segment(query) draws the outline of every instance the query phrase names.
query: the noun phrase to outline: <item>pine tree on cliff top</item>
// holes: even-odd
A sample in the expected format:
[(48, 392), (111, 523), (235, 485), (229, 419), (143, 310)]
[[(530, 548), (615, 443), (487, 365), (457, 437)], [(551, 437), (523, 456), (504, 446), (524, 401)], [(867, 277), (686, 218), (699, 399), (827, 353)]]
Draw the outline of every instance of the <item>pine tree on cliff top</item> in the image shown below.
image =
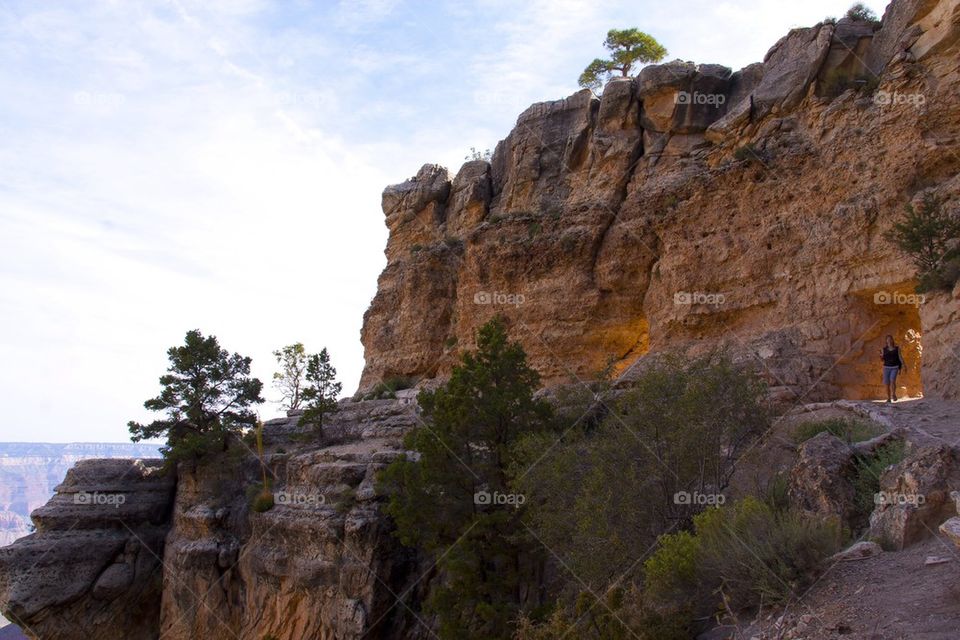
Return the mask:
[(263, 402), (261, 380), (249, 376), (251, 359), (222, 349), (214, 336), (204, 337), (199, 330), (187, 331), (183, 345), (172, 347), (167, 351), (170, 363), (166, 374), (159, 378), (162, 389), (160, 395), (144, 402), (145, 409), (158, 412), (166, 412), (166, 417), (146, 425), (133, 421), (128, 422), (132, 442), (166, 436), (168, 444), (160, 449), (166, 459), (175, 460), (198, 457), (204, 453), (226, 448), (231, 435), (238, 436), (244, 429), (257, 425), (257, 416), (249, 407)]
[(623, 77), (629, 77), (635, 65), (659, 62), (667, 55), (667, 50), (652, 36), (635, 28), (622, 30), (610, 29), (603, 45), (610, 53), (609, 59), (594, 59), (585, 69), (578, 80), (579, 86), (590, 89), (595, 93), (617, 72)]

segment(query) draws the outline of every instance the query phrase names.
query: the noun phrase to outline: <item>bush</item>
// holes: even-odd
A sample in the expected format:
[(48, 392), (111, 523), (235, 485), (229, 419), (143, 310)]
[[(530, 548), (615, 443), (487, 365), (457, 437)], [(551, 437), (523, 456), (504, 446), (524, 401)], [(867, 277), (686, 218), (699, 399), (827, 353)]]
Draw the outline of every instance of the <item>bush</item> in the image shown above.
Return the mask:
[(578, 595), (573, 603), (568, 605), (559, 604), (545, 621), (537, 624), (524, 615), (520, 619), (513, 640), (688, 640), (693, 637), (692, 616), (687, 608), (669, 612), (659, 612), (645, 605), (641, 592), (636, 587), (622, 588), (618, 587), (606, 590), (602, 601), (588, 591)]
[(942, 200), (930, 193), (926, 193), (922, 198), (919, 206), (907, 205), (904, 215), (884, 237), (914, 261), (919, 281), (918, 292), (952, 288), (960, 276), (960, 217), (945, 210)]
[(375, 385), (373, 389), (362, 397), (363, 400), (395, 399), (397, 391), (408, 389), (413, 387), (417, 382), (414, 378), (406, 376), (389, 376)]
[(796, 443), (800, 444), (823, 432), (828, 432), (848, 443), (861, 442), (879, 435), (884, 432), (873, 423), (862, 420), (846, 418), (833, 418), (824, 420), (805, 422), (798, 425), (794, 431), (793, 436)]
[(247, 495), (251, 510), (258, 513), (264, 512), (270, 509), (274, 506), (274, 497), (269, 488), (259, 483), (248, 486)]
[(669, 356), (653, 363), (637, 378), (632, 389), (620, 392), (615, 398), (601, 392), (596, 412), (585, 409), (559, 442), (551, 435), (532, 435), (516, 445), (516, 466), (511, 470), (515, 490), (527, 496), (533, 528), (544, 544), (558, 555), (574, 575), (596, 590), (605, 587), (627, 567), (638, 566), (643, 553), (669, 526), (688, 521), (702, 506), (676, 498), (679, 493), (721, 494), (726, 488), (738, 457), (768, 425), (764, 386), (754, 374), (737, 369), (726, 356), (719, 354), (691, 360)]
[(845, 15), (847, 19), (857, 22), (864, 22), (876, 25), (880, 23), (876, 14), (873, 10), (867, 7), (863, 3), (859, 2), (850, 7)]
[[(712, 508), (694, 517), (695, 536), (683, 532), (662, 537), (660, 547), (645, 563), (645, 584), (648, 595), (667, 596), (663, 604), (675, 607), (708, 594), (716, 594), (717, 600), (704, 602), (706, 611), (723, 606), (737, 611), (762, 604), (786, 602), (797, 596), (816, 579), (823, 560), (837, 551), (841, 541), (841, 527), (837, 521), (824, 519), (798, 510), (791, 510), (778, 513), (757, 498), (748, 497), (728, 507)], [(692, 574), (696, 577), (693, 586), (676, 578)], [(691, 559), (695, 560), (695, 568), (691, 571)]]
[(880, 490), (880, 478), (883, 472), (889, 467), (899, 463), (905, 458), (905, 445), (901, 440), (887, 445), (879, 449), (873, 456), (860, 458), (856, 461), (855, 472), (853, 479), (855, 516), (853, 521), (858, 525), (865, 525), (875, 507), (875, 496)]

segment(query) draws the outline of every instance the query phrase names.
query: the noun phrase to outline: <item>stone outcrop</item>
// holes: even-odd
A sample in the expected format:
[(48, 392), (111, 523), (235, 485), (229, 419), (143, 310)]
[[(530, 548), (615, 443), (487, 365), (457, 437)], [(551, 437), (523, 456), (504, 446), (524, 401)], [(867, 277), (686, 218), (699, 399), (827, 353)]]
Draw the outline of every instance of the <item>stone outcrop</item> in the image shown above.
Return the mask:
[[(469, 162), (451, 179), (443, 168), (428, 164), (411, 180), (385, 190), (383, 203), (390, 234), (378, 292), (366, 314), (362, 334), (366, 355), (361, 391), (392, 375), (429, 379), (446, 376), (461, 349), (471, 346), (475, 330), (494, 314), (503, 314), (547, 384), (591, 376), (612, 358), (617, 372), (627, 371), (651, 351), (704, 349), (723, 344), (765, 373), (775, 395), (787, 403), (880, 396), (878, 352), (887, 332), (903, 346), (907, 367), (900, 380), (904, 396), (951, 384), (943, 350), (923, 350), (921, 382), (921, 340), (926, 331), (952, 332), (956, 320), (947, 312), (944, 329), (933, 329), (909, 297), (914, 287), (912, 264), (882, 237), (906, 205), (928, 190), (950, 199), (960, 192), (960, 114), (953, 89), (960, 81), (954, 32), (955, 0), (923, 3), (894, 2), (882, 27), (847, 20), (792, 31), (771, 49), (764, 61), (735, 72), (720, 66), (676, 61), (644, 68), (636, 79), (609, 82), (599, 100), (585, 90), (559, 101), (536, 104), (521, 114), (513, 131), (496, 148), (490, 163)], [(929, 39), (921, 55), (892, 55), (909, 32), (910, 47)], [(826, 95), (820, 90), (828, 80), (848, 91)], [(881, 60), (882, 75), (871, 77), (869, 60)]]
[(849, 445), (830, 433), (823, 432), (803, 443), (800, 448), (798, 461), (791, 471), (789, 489), (791, 503), (805, 510), (828, 516), (836, 516), (847, 522), (853, 514), (854, 504), (854, 490), (851, 480), (854, 473), (855, 458), (853, 450)]
[(400, 454), (400, 435), (416, 425), (415, 406), (392, 400), (341, 403), (342, 410), (326, 421), (322, 442), (296, 426), (297, 416), (265, 423), (265, 459), (275, 506), (261, 513), (251, 509), (250, 488), (258, 486), (262, 469), (245, 447), (229, 453), (220, 461), (180, 475), (171, 532), (168, 536), (160, 628), (163, 637), (219, 639), (250, 638), (335, 638), (339, 640), (416, 637), (416, 622), (398, 596), (413, 597), (415, 558), (393, 538), (391, 522), (382, 514), (373, 475)]
[(44, 506), (31, 513), (37, 531), (0, 550), (0, 599), (3, 614), (32, 637), (85, 640), (92, 638), (143, 640), (157, 637), (163, 577), (164, 538), (169, 528), (169, 516), (173, 503), (174, 482), (171, 474), (163, 475), (160, 461), (95, 459), (78, 462), (56, 488), (57, 494)]
[(919, 448), (899, 464), (885, 471), (880, 478), (880, 499), (870, 518), (870, 536), (889, 548), (901, 549), (933, 534), (939, 525), (958, 512), (950, 492), (960, 488), (960, 468), (955, 450), (945, 445)]

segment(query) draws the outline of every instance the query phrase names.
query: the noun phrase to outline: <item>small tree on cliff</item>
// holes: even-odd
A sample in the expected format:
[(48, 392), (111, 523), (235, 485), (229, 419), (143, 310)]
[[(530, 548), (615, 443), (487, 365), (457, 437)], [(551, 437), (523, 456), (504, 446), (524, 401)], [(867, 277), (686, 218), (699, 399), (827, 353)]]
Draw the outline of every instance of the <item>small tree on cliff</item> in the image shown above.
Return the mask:
[(302, 390), (301, 396), (304, 403), (304, 412), (299, 421), (299, 425), (312, 425), (319, 433), (322, 429), (322, 421), (325, 414), (337, 411), (337, 398), (342, 389), (342, 384), (336, 381), (336, 369), (332, 366), (327, 348), (323, 348), (320, 353), (311, 355), (307, 360), (306, 372), (305, 376), (307, 384)]
[(288, 410), (295, 410), (299, 409), (303, 400), (303, 391), (306, 383), (305, 378), (308, 362), (308, 358), (303, 344), (298, 342), (273, 352), (281, 371), (273, 373), (274, 387), (281, 392), (281, 405)]
[(581, 87), (588, 88), (595, 92), (617, 71), (623, 77), (628, 77), (635, 64), (659, 63), (667, 54), (667, 50), (652, 36), (635, 28), (622, 30), (610, 29), (603, 45), (610, 53), (609, 59), (595, 59), (585, 68), (578, 81)]
[(521, 608), (520, 587), (536, 562), (538, 546), (530, 539), (520, 521), (520, 498), (510, 499), (507, 474), (512, 445), (523, 434), (545, 429), (552, 423), (550, 405), (532, 397), (540, 378), (526, 363), (526, 356), (519, 344), (509, 342), (503, 322), (495, 319), (479, 330), (477, 352), (465, 353), (445, 386), (419, 394), (425, 424), (407, 435), (404, 446), (420, 454), (416, 458), (404, 457), (391, 464), (380, 476), (381, 488), (391, 497), (387, 509), (397, 525), (396, 534), (404, 545), (418, 547), (435, 560), (440, 571), (424, 607), (438, 616), (441, 639), (510, 638), (511, 626)]
[(239, 435), (244, 428), (256, 426), (257, 417), (249, 407), (263, 402), (261, 380), (249, 376), (251, 359), (222, 349), (214, 336), (204, 337), (199, 330), (187, 331), (183, 346), (172, 347), (167, 351), (170, 363), (166, 374), (159, 378), (162, 389), (159, 396), (145, 401), (144, 405), (149, 411), (166, 412), (166, 417), (146, 425), (133, 421), (128, 423), (132, 441), (166, 437), (168, 442), (161, 450), (167, 460), (194, 458), (218, 448), (225, 450), (231, 435)]
[(918, 289), (922, 291), (952, 287), (960, 275), (960, 217), (945, 210), (942, 201), (932, 194), (926, 193), (918, 206), (907, 205), (905, 213), (894, 225), (885, 237), (892, 242), (903, 252), (911, 257), (917, 269), (920, 282)]

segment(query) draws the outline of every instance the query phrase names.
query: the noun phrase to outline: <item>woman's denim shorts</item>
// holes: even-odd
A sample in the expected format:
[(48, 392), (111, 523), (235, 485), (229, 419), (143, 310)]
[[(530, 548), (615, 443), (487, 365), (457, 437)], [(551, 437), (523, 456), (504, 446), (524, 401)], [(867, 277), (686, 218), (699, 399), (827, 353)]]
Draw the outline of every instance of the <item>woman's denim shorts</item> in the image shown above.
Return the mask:
[(883, 366), (883, 384), (886, 385), (896, 382), (897, 376), (899, 372), (899, 367), (893, 366)]

